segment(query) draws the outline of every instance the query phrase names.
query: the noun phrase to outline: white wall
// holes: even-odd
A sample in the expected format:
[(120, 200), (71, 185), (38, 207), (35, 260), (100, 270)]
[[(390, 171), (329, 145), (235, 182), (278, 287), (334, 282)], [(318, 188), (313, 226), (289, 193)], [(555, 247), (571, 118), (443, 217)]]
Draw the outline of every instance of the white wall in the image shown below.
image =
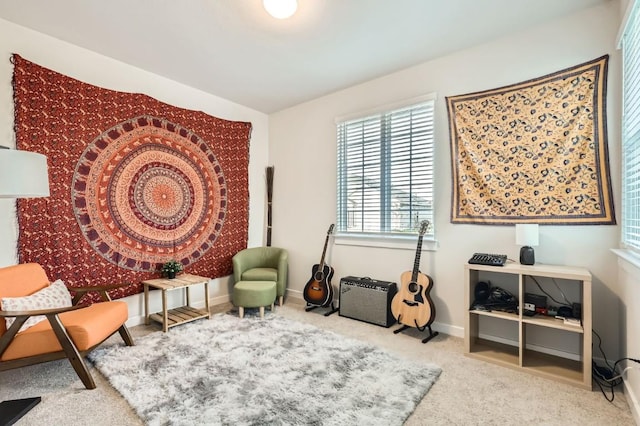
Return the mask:
[[(537, 77), (609, 54), (608, 105), (609, 144), (614, 194), (619, 194), (620, 148), (620, 59), (615, 44), (619, 15), (617, 1), (601, 6), (441, 58), (270, 115), (270, 163), (275, 166), (274, 193), (273, 244), (290, 249), (290, 294), (300, 297), (314, 263), (318, 263), (327, 229), (336, 219), (336, 139), (335, 118), (433, 92), (437, 93), (435, 124), (436, 194), (435, 229), (438, 249), (422, 253), (421, 270), (435, 279), (431, 295), (436, 306), (435, 328), (462, 337), (465, 311), (463, 288), (463, 267), (473, 252), (496, 252), (508, 254), (511, 259), (518, 259), (514, 228), (502, 226), (456, 225), (450, 224), (451, 188), (450, 150), (445, 97), (499, 87)], [(542, 226), (540, 232), (540, 244), (536, 249), (536, 260), (542, 263), (586, 266), (593, 273), (594, 327), (603, 338), (607, 355), (613, 359), (618, 355), (620, 301), (616, 294), (616, 259), (609, 249), (617, 246), (619, 226)], [(340, 277), (349, 275), (370, 277), (397, 282), (402, 271), (412, 270), (415, 244), (408, 250), (333, 245), (328, 262), (335, 268), (334, 287), (338, 286)], [(619, 209), (619, 196), (614, 202)]]
[[(620, 297), (622, 301), (620, 311), (620, 325), (623, 334), (627, 338), (622, 340), (620, 357), (627, 357), (640, 359), (640, 337), (637, 332), (640, 321), (640, 288), (638, 284), (640, 280), (640, 266), (635, 258), (626, 256), (624, 251), (617, 251), (621, 256), (618, 261), (618, 277), (620, 288)], [(625, 371), (624, 377), (626, 398), (632, 409), (636, 422), (640, 425), (640, 365), (630, 362), (621, 363), (621, 367), (630, 366), (630, 370)]]
[[(0, 89), (0, 145), (15, 147), (12, 80), (13, 67), (10, 61), (11, 54), (16, 53), (30, 61), (88, 83), (109, 89), (146, 94), (168, 104), (184, 108), (203, 111), (211, 115), (225, 119), (251, 122), (253, 127), (251, 134), (249, 176), (250, 207), (248, 246), (263, 245), (265, 205), (265, 188), (264, 173), (268, 157), (268, 117), (262, 113), (114, 60), (0, 19), (0, 59)], [(17, 229), (14, 200), (0, 200), (0, 267), (17, 263)], [(210, 289), (212, 302), (228, 300), (228, 279), (222, 278), (212, 282)], [(130, 324), (138, 324), (143, 311), (142, 299), (139, 295), (126, 298), (130, 308)], [(153, 311), (159, 310), (159, 295), (154, 293), (151, 302)], [(199, 290), (195, 293), (196, 304), (204, 305), (204, 293)]]

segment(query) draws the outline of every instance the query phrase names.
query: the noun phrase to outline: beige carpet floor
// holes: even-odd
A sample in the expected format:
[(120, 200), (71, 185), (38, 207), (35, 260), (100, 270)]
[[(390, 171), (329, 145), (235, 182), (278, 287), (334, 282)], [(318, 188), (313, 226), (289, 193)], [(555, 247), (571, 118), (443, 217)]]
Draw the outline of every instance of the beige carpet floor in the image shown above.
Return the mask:
[[(348, 336), (372, 343), (409, 359), (437, 364), (444, 371), (407, 421), (405, 425), (495, 425), (518, 424), (553, 425), (635, 425), (632, 415), (620, 388), (617, 389), (613, 403), (609, 403), (598, 390), (588, 391), (469, 358), (464, 356), (462, 339), (441, 334), (426, 344), (421, 343), (422, 333), (412, 329), (396, 335), (389, 329), (342, 317), (338, 313), (325, 317), (321, 309), (305, 313), (303, 302), (291, 299), (282, 307), (277, 307), (275, 314), (295, 320), (312, 324)], [(62, 360), (0, 373), (0, 400), (41, 396), (43, 401), (18, 422), (18, 426), (73, 425), (142, 425), (128, 404), (109, 384), (99, 372), (90, 367), (97, 386), (95, 390), (86, 390), (66, 360)], [(158, 325), (132, 327), (131, 331), (134, 337), (161, 330)], [(230, 304), (213, 307), (213, 312), (234, 311)], [(110, 339), (106, 344), (120, 344), (119, 336)]]

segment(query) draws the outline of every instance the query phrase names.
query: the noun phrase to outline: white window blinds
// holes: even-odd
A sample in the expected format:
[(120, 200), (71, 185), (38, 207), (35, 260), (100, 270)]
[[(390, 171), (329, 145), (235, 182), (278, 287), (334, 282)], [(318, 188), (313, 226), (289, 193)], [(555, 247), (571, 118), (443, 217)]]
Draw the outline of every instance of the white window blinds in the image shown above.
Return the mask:
[[(338, 187), (337, 218), (337, 232), (344, 234), (417, 234), (421, 221), (427, 220), (433, 225), (433, 146), (434, 100), (428, 100), (417, 104), (352, 120), (338, 122), (337, 129), (338, 155), (337, 183)], [(432, 225), (426, 235), (434, 235)]]
[(623, 71), (623, 102), (622, 137), (623, 172), (622, 217), (622, 242), (625, 247), (640, 252), (640, 11), (639, 3), (635, 2), (626, 25), (622, 41)]

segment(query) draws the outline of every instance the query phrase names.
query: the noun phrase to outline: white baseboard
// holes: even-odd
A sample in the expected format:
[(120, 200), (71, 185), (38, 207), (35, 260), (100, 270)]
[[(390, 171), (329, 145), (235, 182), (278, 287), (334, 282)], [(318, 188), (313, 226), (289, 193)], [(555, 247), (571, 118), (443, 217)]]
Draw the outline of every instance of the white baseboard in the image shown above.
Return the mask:
[[(432, 329), (438, 332), (456, 337), (464, 338), (464, 329), (465, 328), (435, 321), (432, 325)], [(295, 302), (303, 305), (306, 304), (302, 291), (294, 290), (287, 290), (287, 297), (295, 300)], [(340, 307), (339, 306), (339, 302), (336, 301), (336, 306)]]
[(632, 386), (625, 380), (623, 382), (624, 391), (627, 402), (634, 418), (636, 424), (640, 426), (640, 406), (637, 395), (635, 393)]
[(460, 338), (464, 338), (464, 327), (455, 326), (448, 324), (440, 323), (435, 320), (431, 327), (436, 331), (449, 335)]

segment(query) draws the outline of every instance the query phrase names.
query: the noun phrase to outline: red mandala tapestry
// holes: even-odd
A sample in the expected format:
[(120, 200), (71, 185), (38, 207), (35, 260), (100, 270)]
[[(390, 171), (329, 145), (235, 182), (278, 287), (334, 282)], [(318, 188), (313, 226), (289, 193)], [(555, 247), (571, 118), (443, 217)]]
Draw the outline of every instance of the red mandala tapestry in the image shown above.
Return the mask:
[(141, 280), (159, 276), (160, 265), (171, 259), (178, 259), (188, 272), (215, 278), (232, 274), (231, 256), (246, 247), (248, 223), (248, 157), (251, 123), (226, 121), (200, 112), (173, 107), (145, 95), (113, 91), (86, 84), (34, 64), (13, 54), (14, 71), (15, 125), (18, 149), (43, 153), (48, 159), (51, 197), (18, 201), (19, 236), (18, 247), (20, 262), (37, 262), (43, 266), (51, 279), (62, 278), (69, 287), (121, 283), (131, 283), (124, 289), (111, 295), (116, 298), (141, 292)]

